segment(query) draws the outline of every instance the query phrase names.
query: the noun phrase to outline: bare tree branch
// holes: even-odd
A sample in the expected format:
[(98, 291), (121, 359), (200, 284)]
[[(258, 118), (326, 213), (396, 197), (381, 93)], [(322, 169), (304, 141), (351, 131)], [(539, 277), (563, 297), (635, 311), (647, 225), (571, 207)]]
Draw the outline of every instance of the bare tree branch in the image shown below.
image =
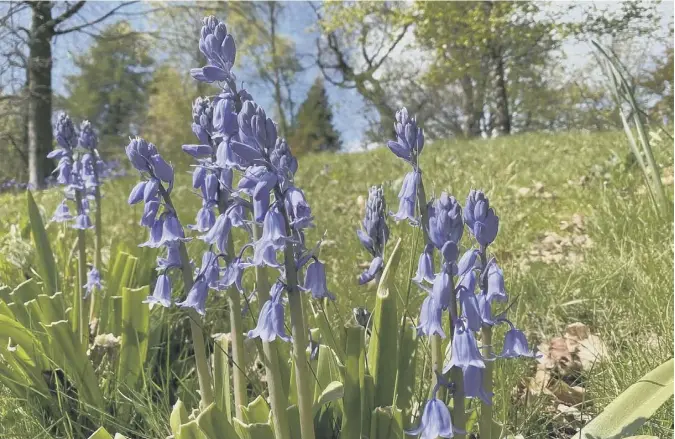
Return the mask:
[[(119, 10), (126, 7), (139, 2), (136, 0), (133, 1), (123, 2), (103, 15), (96, 19), (80, 25), (74, 26), (73, 27), (61, 30), (55, 30), (53, 35), (62, 35), (77, 31), (80, 31), (86, 28), (102, 22), (104, 21), (113, 15)], [(62, 16), (66, 14), (64, 13)]]

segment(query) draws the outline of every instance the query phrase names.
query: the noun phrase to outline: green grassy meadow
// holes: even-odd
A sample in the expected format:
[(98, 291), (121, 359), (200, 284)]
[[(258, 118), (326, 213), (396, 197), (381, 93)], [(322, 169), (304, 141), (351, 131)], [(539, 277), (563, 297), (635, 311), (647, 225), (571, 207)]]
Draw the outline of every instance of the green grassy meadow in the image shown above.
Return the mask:
[[(654, 210), (638, 166), (631, 165), (623, 132), (589, 134), (576, 132), (565, 134), (527, 134), (487, 140), (438, 141), (426, 147), (420, 161), (428, 197), (446, 190), (463, 204), (471, 187), (485, 190), (500, 219), (500, 232), (492, 249), (503, 270), (510, 299), (510, 319), (527, 334), (530, 344), (536, 345), (562, 335), (569, 323), (582, 322), (605, 343), (609, 359), (580, 372), (569, 386), (581, 386), (585, 391), (579, 410), (584, 414), (596, 415), (606, 404), (638, 378), (673, 355), (673, 233), (672, 210), (664, 219)], [(309, 233), (308, 243), (325, 236), (320, 256), (327, 266), (329, 289), (337, 296), (335, 325), (351, 319), (351, 309), (360, 305), (372, 310), (375, 300), (375, 286), (358, 286), (356, 279), (368, 257), (355, 235), (369, 186), (383, 183), (389, 209), (396, 210), (398, 190), (408, 166), (383, 147), (373, 151), (351, 154), (323, 154), (301, 157), (296, 182), (305, 192), (316, 219), (316, 228)], [(496, 413), (512, 433), (529, 438), (563, 437), (574, 420), (561, 415), (556, 397), (523, 391), (522, 380), (535, 374), (535, 361), (497, 361)], [(0, 199), (0, 284), (18, 285), (32, 265), (32, 245), (25, 229), (27, 223), (24, 194), (1, 194)], [(131, 176), (103, 183), (105, 235), (109, 245), (131, 249), (146, 239), (146, 231), (138, 225), (143, 205), (127, 206), (127, 194), (137, 180)], [(38, 421), (26, 416), (25, 405), (0, 389), (0, 438), (53, 437)], [(188, 160), (181, 158), (180, 145), (157, 145), (175, 164), (177, 177), (172, 197), (183, 225), (191, 223), (201, 202), (191, 189)], [(390, 223), (392, 240), (401, 236), (405, 248), (397, 283), (402, 303), (421, 248), (419, 237), (408, 224)], [(672, 401), (641, 429), (660, 438), (673, 437)], [(206, 322), (211, 333), (228, 331), (225, 300), (212, 294)], [(667, 189), (672, 195), (673, 151), (668, 141), (653, 145), (660, 166), (670, 177)], [(54, 252), (66, 258), (73, 242), (73, 232), (49, 223), (48, 231), (62, 249)], [(61, 196), (58, 188), (34, 194), (48, 221)], [(413, 286), (408, 314), (416, 318), (423, 295)], [(160, 420), (169, 418), (169, 404), (156, 404), (157, 432), (161, 432)], [(146, 279), (152, 278), (153, 250), (143, 253)], [(147, 432), (138, 432), (139, 437), (160, 437)], [(104, 264), (110, 253), (104, 250)]]

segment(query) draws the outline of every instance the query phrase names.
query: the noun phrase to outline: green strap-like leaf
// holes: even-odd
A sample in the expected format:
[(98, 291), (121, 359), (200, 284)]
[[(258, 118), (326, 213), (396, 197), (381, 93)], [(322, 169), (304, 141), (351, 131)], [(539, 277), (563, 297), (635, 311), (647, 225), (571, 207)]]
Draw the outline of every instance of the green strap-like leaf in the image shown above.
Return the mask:
[(49, 294), (53, 294), (58, 291), (58, 274), (53, 253), (50, 244), (42, 219), (39, 209), (32, 195), (31, 191), (27, 191), (27, 203), (32, 235), (35, 247), (39, 274), (42, 279)]
[(209, 439), (237, 439), (238, 437), (233, 427), (228, 420), (224, 411), (219, 408), (215, 403), (212, 403), (198, 415), (196, 420), (199, 427), (204, 434)]
[(378, 288), (375, 307), (372, 315), (373, 325), (368, 350), (368, 364), (370, 372), (374, 380), (375, 388), (374, 402), (376, 407), (381, 406), (390, 406), (393, 401), (393, 394), (398, 366), (398, 338), (397, 297), (394, 291), (394, 279), (401, 257), (401, 240), (399, 239), (396, 244), (382, 275)]
[(365, 370), (365, 365), (364, 346), (365, 328), (359, 325), (345, 325), (346, 350), (344, 386), (342, 430), (341, 428), (342, 435), (349, 438), (353, 437), (358, 438), (361, 436), (361, 385), (360, 372)]
[(113, 436), (108, 433), (106, 429), (102, 427), (100, 427), (87, 439), (113, 439)]
[(136, 289), (122, 288), (122, 327), (120, 353), (118, 368), (118, 377), (130, 388), (134, 387), (142, 372), (148, 348), (149, 316), (149, 310), (148, 305), (142, 302), (149, 296), (149, 286)]
[(673, 388), (674, 360), (670, 359), (645, 375), (622, 393), (604, 409), (602, 413), (595, 418), (576, 435), (573, 439), (609, 439), (622, 438), (634, 433), (667, 401), (673, 396)]
[(402, 424), (402, 413), (400, 409), (389, 407), (377, 407), (372, 414), (371, 422), (370, 439), (404, 439), (404, 434)]
[(179, 398), (174, 405), (171, 413), (169, 421), (172, 433), (176, 437), (181, 425), (187, 423), (189, 420), (189, 415), (182, 401)]

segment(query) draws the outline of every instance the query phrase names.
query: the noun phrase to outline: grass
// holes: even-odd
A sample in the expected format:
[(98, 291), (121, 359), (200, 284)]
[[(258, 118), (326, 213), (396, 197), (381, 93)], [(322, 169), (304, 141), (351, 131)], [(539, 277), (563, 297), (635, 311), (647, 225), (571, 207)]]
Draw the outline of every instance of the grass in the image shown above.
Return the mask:
[[(531, 343), (538, 343), (563, 334), (567, 323), (583, 322), (608, 345), (611, 360), (594, 367), (579, 378), (586, 390), (586, 402), (581, 409), (595, 415), (623, 389), (673, 354), (673, 217), (660, 218), (651, 205), (638, 166), (631, 166), (623, 133), (527, 134), (489, 140), (436, 142), (425, 149), (421, 161), (428, 197), (444, 190), (456, 196), (462, 204), (470, 188), (484, 188), (500, 218), (500, 232), (493, 250), (505, 274), (506, 286), (513, 304), (509, 316), (518, 327), (524, 329)], [(301, 158), (296, 183), (304, 189), (316, 219), (316, 228), (308, 234), (309, 243), (327, 234), (320, 256), (327, 264), (329, 289), (338, 296), (337, 309), (341, 320), (350, 320), (351, 308), (362, 305), (371, 310), (375, 299), (374, 286), (359, 287), (355, 280), (367, 258), (354, 234), (362, 215), (362, 200), (370, 185), (383, 183), (390, 209), (396, 210), (396, 196), (407, 167), (384, 148), (370, 152), (348, 155), (320, 154)], [(571, 421), (562, 420), (546, 397), (529, 397), (525, 405), (514, 390), (523, 377), (533, 374), (533, 366), (527, 362), (497, 362), (496, 413), (512, 432), (533, 438), (550, 437)], [(20, 227), (25, 224), (24, 199), (11, 194), (0, 195), (0, 244), (4, 258), (0, 258), (0, 281), (12, 285), (22, 277), (17, 262), (26, 270), (32, 260)], [(105, 235), (130, 248), (145, 240), (145, 230), (137, 225), (143, 207), (127, 207), (126, 196), (135, 182), (133, 177), (108, 182), (103, 186)], [(1, 423), (0, 437), (50, 437), (38, 434), (40, 428), (16, 413), (22, 406), (0, 391), (0, 418), (15, 420)], [(178, 178), (172, 195), (183, 223), (190, 223), (200, 203), (190, 188), (187, 161), (176, 165)], [(405, 249), (398, 278), (401, 296), (407, 291), (406, 273), (419, 255), (410, 238), (410, 225), (390, 223), (393, 236), (404, 236)], [(667, 438), (673, 431), (672, 403), (645, 425), (641, 432)], [(227, 312), (223, 300), (214, 297), (207, 316), (211, 332), (224, 332)], [(54, 190), (35, 195), (49, 218), (61, 195)], [(673, 150), (666, 144), (654, 146), (661, 167), (672, 166)], [(571, 221), (575, 213), (584, 218), (582, 228), (561, 230), (561, 221)], [(50, 224), (49, 233), (65, 242), (71, 239), (71, 232)], [(409, 312), (416, 317), (423, 295), (414, 289)], [(559, 246), (541, 244), (545, 240), (567, 239), (572, 243)], [(158, 419), (169, 417), (167, 411), (158, 415)], [(11, 235), (10, 225), (20, 225)], [(546, 264), (545, 259), (559, 260)], [(494, 339), (501, 340), (502, 331)]]

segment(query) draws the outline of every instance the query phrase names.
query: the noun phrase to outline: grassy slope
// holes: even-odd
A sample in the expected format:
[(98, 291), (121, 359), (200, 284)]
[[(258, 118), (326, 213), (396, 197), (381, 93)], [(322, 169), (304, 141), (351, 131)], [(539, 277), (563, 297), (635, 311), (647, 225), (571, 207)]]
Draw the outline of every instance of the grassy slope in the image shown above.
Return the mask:
[[(627, 150), (624, 137), (619, 134), (531, 134), (487, 141), (436, 142), (425, 150), (421, 160), (428, 195), (447, 190), (463, 203), (470, 188), (484, 188), (500, 217), (500, 233), (493, 249), (505, 273), (507, 290), (517, 301), (509, 316), (535, 342), (562, 334), (567, 323), (582, 321), (607, 343), (614, 361), (594, 369), (584, 377), (589, 397), (595, 398), (594, 413), (637, 378), (673, 354), (673, 225), (669, 218), (661, 221), (652, 209), (637, 166), (625, 171), (623, 163), (611, 166), (607, 161), (615, 151), (622, 160)], [(369, 185), (384, 183), (391, 210), (396, 210), (396, 195), (407, 166), (383, 148), (372, 152), (349, 155), (319, 155), (301, 158), (297, 184), (305, 190), (318, 225), (309, 238), (316, 239), (325, 232), (328, 241), (321, 253), (329, 271), (329, 288), (337, 295), (340, 312), (346, 320), (353, 306), (373, 307), (374, 288), (357, 286), (358, 264), (368, 259), (359, 246), (354, 232), (362, 215), (358, 197), (367, 195)], [(532, 437), (541, 437), (550, 416), (544, 413), (536, 397), (526, 407), (515, 405), (505, 415), (503, 402), (512, 399), (511, 390), (530, 367), (524, 363), (500, 366), (504, 384), (496, 389), (499, 416), (507, 417), (513, 430)], [(126, 207), (126, 195), (134, 181), (128, 178), (104, 185), (106, 231), (130, 246), (146, 238), (138, 223), (142, 207)], [(593, 246), (570, 248), (584, 259), (566, 263), (524, 262), (548, 231), (571, 237), (571, 231), (560, 231), (560, 221), (570, 221), (575, 213), (585, 216), (585, 228), (577, 233), (589, 237)], [(174, 199), (184, 223), (191, 219), (199, 206), (198, 198), (190, 193), (186, 166), (179, 167)], [(5, 195), (0, 197), (0, 234), (5, 234), (10, 224), (19, 222), (24, 200)], [(662, 411), (646, 431), (662, 435), (672, 430), (672, 409)], [(38, 194), (38, 201), (51, 213), (59, 199), (58, 193)], [(419, 256), (409, 239), (402, 265), (408, 268)], [(656, 154), (664, 167), (672, 163), (672, 151), (665, 145)], [(537, 196), (521, 196), (518, 189), (534, 186), (536, 181), (544, 185)], [(392, 226), (392, 235), (410, 237), (409, 225)], [(416, 316), (422, 296), (415, 290), (410, 312)], [(400, 273), (401, 295), (406, 291), (405, 273)], [(14, 275), (2, 274), (0, 280), (9, 281)], [(584, 185), (575, 184), (585, 177)], [(552, 197), (540, 196), (547, 191)]]

